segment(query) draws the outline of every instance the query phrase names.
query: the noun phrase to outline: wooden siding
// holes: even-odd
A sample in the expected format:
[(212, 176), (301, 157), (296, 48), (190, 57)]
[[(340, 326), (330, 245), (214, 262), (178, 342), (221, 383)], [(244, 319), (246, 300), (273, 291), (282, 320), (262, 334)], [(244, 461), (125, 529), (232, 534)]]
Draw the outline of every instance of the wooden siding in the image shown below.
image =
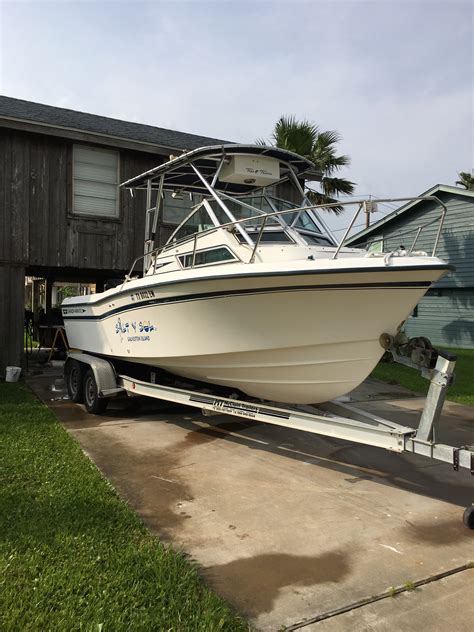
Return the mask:
[[(438, 256), (456, 267), (456, 271), (452, 272), (437, 283), (436, 287), (474, 287), (474, 199), (453, 194), (441, 193), (439, 195), (448, 208), (442, 234), (437, 252)], [(396, 250), (401, 244), (408, 250), (415, 237), (417, 227), (430, 222), (440, 214), (441, 207), (430, 201), (418, 205), (395, 219), (366, 239), (371, 242), (383, 236), (384, 240), (383, 247), (384, 251)], [(436, 223), (423, 229), (416, 245), (416, 250), (422, 250), (431, 253), (437, 228)], [(357, 246), (361, 242), (356, 242), (352, 245)]]
[[(82, 217), (72, 214), (72, 143), (68, 140), (3, 129), (0, 138), (0, 261), (38, 268), (74, 268), (86, 271), (116, 271), (120, 274), (127, 270), (134, 258), (143, 252), (145, 192), (137, 192), (133, 199), (128, 191), (120, 190), (120, 215), (119, 219), (96, 217)], [(120, 180), (123, 181), (162, 162), (163, 157), (123, 149), (120, 153)]]
[(406, 333), (410, 336), (426, 336), (434, 343), (442, 346), (464, 348), (474, 348), (474, 291), (451, 291), (441, 290), (440, 295), (432, 294), (424, 297), (419, 304), (417, 310), (417, 316), (409, 318), (405, 326)]
[[(128, 190), (119, 190), (119, 218), (81, 216), (72, 212), (73, 140), (1, 127), (0, 139), (0, 329), (3, 333), (3, 340), (0, 346), (0, 371), (4, 371), (5, 366), (20, 364), (23, 344), (25, 274), (46, 275), (49, 279), (103, 281), (107, 278), (122, 277), (129, 269), (134, 259), (143, 253), (146, 191), (137, 191), (132, 198)], [(119, 166), (121, 182), (160, 164), (167, 157), (121, 148)], [(176, 227), (167, 224), (158, 227), (158, 243), (162, 244)]]
[(24, 316), (24, 294), (25, 288), (24, 281), (25, 271), (23, 267), (17, 266), (5, 266), (0, 263), (0, 329), (1, 333), (0, 352), (0, 373), (3, 378), (6, 365), (21, 366), (22, 361)]
[[(452, 347), (474, 348), (474, 199), (462, 195), (461, 189), (459, 194), (441, 192), (437, 194), (448, 207), (442, 235), (439, 244), (437, 255), (456, 267), (456, 271), (451, 272), (433, 286), (434, 288), (418, 305), (417, 316), (409, 318), (404, 328), (409, 336), (427, 336), (436, 344)], [(418, 226), (428, 223), (440, 214), (441, 208), (431, 201), (418, 204), (363, 240), (373, 241), (383, 236), (383, 251), (397, 250), (401, 245), (410, 250)], [(434, 224), (422, 230), (415, 249), (431, 252), (438, 224)], [(354, 242), (354, 246), (361, 245), (362, 241)]]

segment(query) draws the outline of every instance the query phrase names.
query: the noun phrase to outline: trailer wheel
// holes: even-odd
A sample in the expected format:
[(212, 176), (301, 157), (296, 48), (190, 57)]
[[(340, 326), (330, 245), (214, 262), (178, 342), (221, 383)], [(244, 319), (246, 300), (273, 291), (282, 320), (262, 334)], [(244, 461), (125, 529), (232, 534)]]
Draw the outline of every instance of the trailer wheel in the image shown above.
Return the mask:
[(75, 360), (71, 359), (67, 361), (65, 368), (65, 379), (68, 395), (70, 400), (76, 403), (84, 403), (83, 373), (80, 363)]
[(85, 375), (83, 387), (84, 403), (87, 412), (99, 415), (104, 413), (108, 404), (108, 398), (100, 398), (97, 383), (92, 369), (88, 369)]
[(471, 506), (466, 508), (463, 515), (463, 519), (464, 525), (470, 529), (474, 529), (474, 505)]

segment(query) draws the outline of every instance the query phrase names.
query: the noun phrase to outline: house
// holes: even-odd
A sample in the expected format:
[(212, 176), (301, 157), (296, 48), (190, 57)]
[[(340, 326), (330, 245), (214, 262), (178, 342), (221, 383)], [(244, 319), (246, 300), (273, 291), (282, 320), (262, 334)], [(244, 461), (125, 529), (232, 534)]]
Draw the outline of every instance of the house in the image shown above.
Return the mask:
[[(474, 192), (456, 187), (438, 184), (419, 196), (435, 196), (446, 205), (447, 211), (436, 255), (454, 265), (456, 269), (435, 284), (421, 301), (406, 324), (405, 329), (408, 336), (426, 336), (435, 344), (449, 347), (474, 348)], [(403, 247), (410, 250), (419, 226), (425, 225), (416, 241), (415, 250), (431, 252), (438, 224), (437, 219), (443, 209), (433, 200), (416, 200), (402, 206), (368, 228), (350, 237), (345, 244), (356, 247), (365, 245), (388, 252)]]
[[(53, 287), (55, 282), (93, 283), (99, 292), (108, 279), (123, 278), (135, 258), (143, 253), (145, 192), (137, 192), (133, 198), (129, 192), (119, 189), (118, 184), (169, 159), (169, 155), (207, 145), (222, 144), (226, 141), (49, 106), (8, 97), (0, 97), (0, 373), (8, 365), (19, 365), (22, 359), (25, 298), (25, 277), (33, 277), (32, 303), (40, 292), (34, 285), (34, 280), (43, 280), (47, 316), (53, 308)], [(176, 200), (166, 196), (162, 221), (158, 227), (156, 245), (163, 243), (188, 211), (189, 200)]]

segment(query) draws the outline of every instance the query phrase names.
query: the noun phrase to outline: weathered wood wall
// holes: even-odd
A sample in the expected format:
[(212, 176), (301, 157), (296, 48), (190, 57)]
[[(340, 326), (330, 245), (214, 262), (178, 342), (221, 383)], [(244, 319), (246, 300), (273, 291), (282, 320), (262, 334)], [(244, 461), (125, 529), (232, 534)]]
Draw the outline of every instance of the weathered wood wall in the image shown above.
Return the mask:
[[(54, 269), (75, 268), (85, 272), (116, 271), (120, 275), (129, 268), (131, 261), (143, 251), (145, 192), (139, 192), (132, 198), (128, 191), (120, 190), (120, 215), (119, 219), (105, 218), (86, 218), (72, 215), (72, 141), (14, 130), (2, 130), (0, 143), (0, 261), (19, 264), (29, 267)], [(126, 150), (120, 150), (120, 180), (123, 181), (162, 162), (163, 157)]]
[(24, 287), (25, 269), (20, 266), (7, 266), (0, 263), (0, 367), (1, 377), (3, 377), (6, 365), (21, 366), (23, 347), (24, 312)]
[[(112, 277), (121, 277), (128, 270), (134, 258), (143, 253), (145, 192), (137, 192), (133, 199), (128, 191), (120, 190), (120, 215), (118, 219), (83, 217), (72, 214), (72, 163), (73, 141), (56, 137), (2, 128), (0, 136), (0, 373), (9, 364), (18, 364), (22, 355), (24, 311), (24, 273), (64, 280), (78, 279), (100, 281)], [(167, 157), (120, 148), (120, 182), (162, 163)], [(171, 233), (168, 226), (161, 229), (162, 239)]]

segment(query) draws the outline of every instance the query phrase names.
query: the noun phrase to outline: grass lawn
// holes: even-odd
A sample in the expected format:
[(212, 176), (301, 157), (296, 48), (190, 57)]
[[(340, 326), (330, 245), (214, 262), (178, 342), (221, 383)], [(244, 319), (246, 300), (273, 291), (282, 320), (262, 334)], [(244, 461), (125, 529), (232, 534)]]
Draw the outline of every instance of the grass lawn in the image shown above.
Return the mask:
[(75, 630), (101, 632), (140, 631), (248, 630), (248, 625), (204, 585), (195, 566), (184, 556), (167, 548), (151, 535), (130, 508), (124, 503), (46, 407), (35, 399), (23, 385), (0, 383), (0, 631), (70, 631)]
[[(447, 399), (466, 405), (474, 406), (474, 350), (457, 349), (448, 350), (457, 355), (457, 361), (455, 371), (455, 382), (448, 390)], [(370, 376), (392, 384), (397, 383), (419, 393), (426, 394), (429, 388), (429, 384), (428, 380), (424, 379), (419, 372), (415, 370), (396, 363), (380, 362)]]

